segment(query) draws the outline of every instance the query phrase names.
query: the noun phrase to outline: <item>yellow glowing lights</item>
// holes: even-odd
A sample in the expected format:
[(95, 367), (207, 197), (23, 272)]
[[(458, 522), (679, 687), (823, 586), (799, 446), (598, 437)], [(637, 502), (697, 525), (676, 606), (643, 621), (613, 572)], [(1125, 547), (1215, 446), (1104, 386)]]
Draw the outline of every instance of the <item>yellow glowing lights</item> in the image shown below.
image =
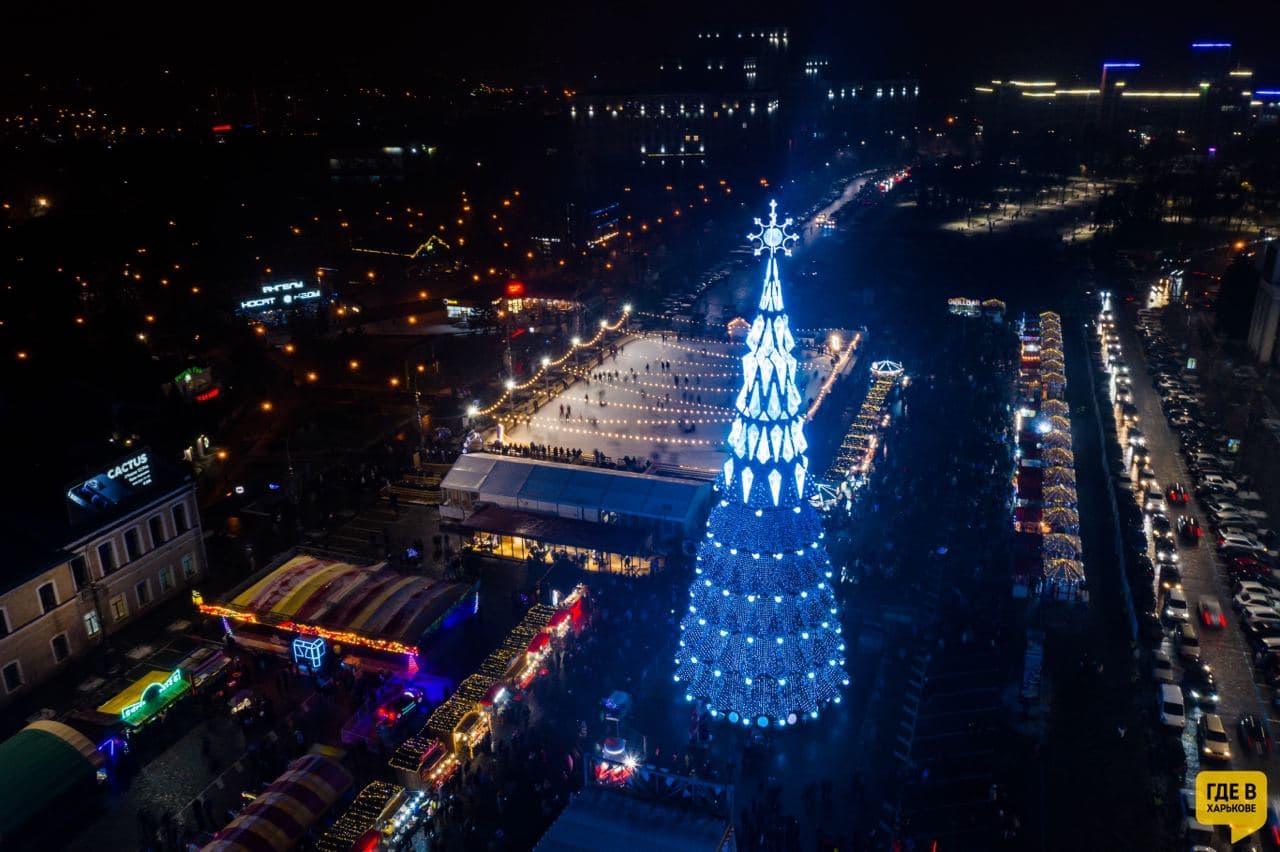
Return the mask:
[(1154, 98), (1197, 98), (1201, 96), (1202, 92), (1198, 90), (1190, 91), (1129, 91), (1127, 90), (1121, 93), (1121, 97)]

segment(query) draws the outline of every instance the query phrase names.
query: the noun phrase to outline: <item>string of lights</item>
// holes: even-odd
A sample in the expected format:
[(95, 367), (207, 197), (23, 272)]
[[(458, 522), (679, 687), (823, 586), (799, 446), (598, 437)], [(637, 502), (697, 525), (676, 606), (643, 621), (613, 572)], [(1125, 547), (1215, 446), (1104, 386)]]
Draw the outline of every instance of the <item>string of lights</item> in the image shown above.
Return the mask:
[[(634, 420), (623, 418), (592, 418), (594, 424), (621, 425), (645, 425), (662, 426), (666, 425), (677, 426), (684, 424), (719, 424), (732, 422), (733, 417), (694, 418), (665, 419), (657, 419), (643, 418)], [(532, 425), (555, 425), (563, 421), (548, 417), (536, 417), (526, 421)]]
[[(650, 339), (660, 339), (664, 347), (680, 350), (704, 357), (736, 361), (741, 359), (739, 355), (700, 349), (670, 339), (662, 340), (663, 335), (651, 332), (647, 332), (640, 336)], [(708, 339), (707, 342), (718, 346), (724, 346), (727, 341), (721, 340), (712, 341)]]
[(596, 429), (567, 426), (552, 422), (543, 424), (539, 427), (562, 433), (586, 435), (623, 440), (648, 441), (660, 444), (666, 443), (693, 446), (711, 446), (722, 442), (705, 439), (682, 438), (671, 436), (660, 436), (649, 433), (623, 433)]
[(811, 420), (816, 414), (822, 403), (830, 392), (842, 371), (852, 357), (862, 339), (862, 332), (856, 332), (847, 345), (841, 350), (836, 363), (820, 388), (818, 393), (805, 415), (805, 420)]
[[(652, 410), (660, 410), (665, 411), (674, 410), (677, 405), (688, 411), (720, 412), (732, 410), (727, 406), (704, 403), (688, 402), (686, 399), (668, 403), (664, 401), (661, 410), (646, 406)], [(637, 396), (641, 394), (641, 388), (632, 387), (628, 384), (612, 384), (609, 389), (629, 393)], [(708, 389), (708, 395), (712, 392), (726, 393), (730, 389), (722, 388)], [(599, 407), (609, 407), (622, 404), (610, 401)], [(645, 394), (657, 400), (656, 395), (651, 395), (646, 390)], [(580, 377), (587, 378), (586, 374), (578, 373)]]
[(606, 333), (618, 331), (623, 326), (631, 312), (630, 304), (623, 306), (621, 315), (613, 324), (602, 319), (599, 328), (593, 337), (585, 341), (573, 338), (569, 349), (556, 359), (545, 358), (538, 369), (526, 381), (519, 383), (510, 378), (506, 382), (504, 391), (492, 405), (484, 407), (473, 405), (468, 410), (468, 417), (485, 416), (497, 410), (508, 400), (515, 391), (524, 390), (536, 384), (548, 370), (561, 366), (574, 356), (576, 351), (594, 346), (601, 341)]

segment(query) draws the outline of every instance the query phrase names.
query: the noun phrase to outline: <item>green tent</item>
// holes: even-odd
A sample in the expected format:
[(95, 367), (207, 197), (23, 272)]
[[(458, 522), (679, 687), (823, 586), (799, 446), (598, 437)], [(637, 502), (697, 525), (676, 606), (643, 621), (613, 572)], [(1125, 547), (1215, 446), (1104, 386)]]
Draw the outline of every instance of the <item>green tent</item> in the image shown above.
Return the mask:
[(50, 721), (41, 721), (29, 725), (0, 744), (0, 843), (5, 842), (31, 819), (41, 816), (49, 805), (76, 786), (92, 780), (103, 760), (90, 741), (77, 731), (64, 724)]

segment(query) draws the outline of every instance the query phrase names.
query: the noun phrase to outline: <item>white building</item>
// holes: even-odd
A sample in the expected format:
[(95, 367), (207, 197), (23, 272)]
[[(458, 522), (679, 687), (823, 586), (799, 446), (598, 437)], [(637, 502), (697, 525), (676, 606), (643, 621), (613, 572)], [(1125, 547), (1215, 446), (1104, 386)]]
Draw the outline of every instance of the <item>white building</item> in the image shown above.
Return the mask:
[(49, 533), (28, 529), (10, 532), (10, 562), (0, 586), (0, 707), (28, 691), (101, 642), (108, 635), (138, 620), (165, 600), (189, 591), (192, 582), (206, 571), (206, 558), (194, 484), (190, 478), (153, 470), (148, 450), (144, 450), (67, 489), (72, 522)]

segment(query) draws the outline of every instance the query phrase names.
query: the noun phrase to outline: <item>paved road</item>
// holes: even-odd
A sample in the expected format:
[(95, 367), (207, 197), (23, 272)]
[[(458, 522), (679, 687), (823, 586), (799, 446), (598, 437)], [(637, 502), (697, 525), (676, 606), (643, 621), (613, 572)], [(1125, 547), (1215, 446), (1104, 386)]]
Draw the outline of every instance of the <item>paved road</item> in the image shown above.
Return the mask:
[[(1190, 605), (1194, 609), (1202, 596), (1216, 596), (1228, 612), (1228, 628), (1218, 631), (1200, 628), (1203, 659), (1212, 666), (1221, 694), (1218, 710), (1233, 740), (1232, 769), (1259, 769), (1267, 773), (1270, 789), (1280, 789), (1280, 766), (1274, 756), (1263, 758), (1244, 752), (1236, 737), (1235, 726), (1242, 713), (1252, 713), (1270, 717), (1268, 689), (1255, 684), (1248, 646), (1230, 608), (1231, 588), (1225, 573), (1218, 566), (1211, 537), (1207, 535), (1200, 547), (1179, 546), (1182, 581)], [(1190, 489), (1193, 481), (1186, 468), (1177, 440), (1160, 407), (1160, 399), (1152, 384), (1135, 329), (1133, 312), (1128, 312), (1117, 324), (1125, 360), (1131, 367), (1134, 400), (1139, 410), (1139, 427), (1143, 430), (1151, 457), (1151, 468), (1163, 488), (1178, 480)], [(1200, 769), (1195, 730), (1200, 711), (1192, 710), (1182, 740), (1187, 759), (1187, 786), (1191, 786), (1195, 773)], [(1193, 495), (1190, 505), (1177, 510), (1166, 506), (1172, 521), (1178, 514), (1189, 513), (1204, 522), (1205, 515)], [(1274, 732), (1279, 724), (1273, 719), (1270, 726)], [(1121, 427), (1122, 441), (1126, 431)]]

